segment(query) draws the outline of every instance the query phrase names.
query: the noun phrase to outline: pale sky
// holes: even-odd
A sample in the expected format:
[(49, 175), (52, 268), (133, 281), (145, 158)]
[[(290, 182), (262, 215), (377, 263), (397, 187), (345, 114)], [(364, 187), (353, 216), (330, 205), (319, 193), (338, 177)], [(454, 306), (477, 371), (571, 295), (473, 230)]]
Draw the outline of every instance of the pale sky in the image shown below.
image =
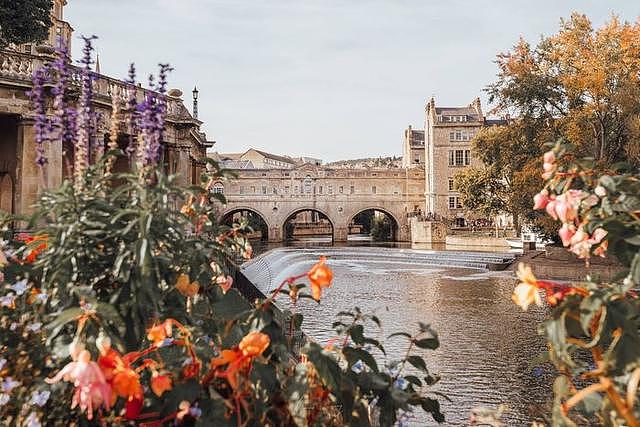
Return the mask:
[[(434, 94), (438, 105), (454, 106), (467, 104), (480, 95), (486, 112), (485, 86), (496, 79), (495, 54), (509, 49), (521, 35), (531, 42), (558, 30), (560, 17), (569, 17), (572, 11), (584, 12), (599, 26), (614, 13), (625, 20), (635, 21), (640, 13), (640, 0), (220, 0), (69, 0), (66, 15), (78, 35), (97, 35), (102, 73), (124, 79), (130, 62), (135, 62), (143, 77), (151, 73), (158, 62), (170, 62), (175, 69), (170, 78), (171, 85), (184, 91), (185, 104), (191, 108), (191, 92), (195, 84), (200, 91), (200, 117), (210, 140), (217, 140), (216, 151), (237, 152), (253, 147), (281, 154), (306, 155), (331, 160), (401, 154), (402, 130), (409, 124), (422, 129), (425, 101)], [(81, 42), (74, 40), (74, 55), (78, 59)]]

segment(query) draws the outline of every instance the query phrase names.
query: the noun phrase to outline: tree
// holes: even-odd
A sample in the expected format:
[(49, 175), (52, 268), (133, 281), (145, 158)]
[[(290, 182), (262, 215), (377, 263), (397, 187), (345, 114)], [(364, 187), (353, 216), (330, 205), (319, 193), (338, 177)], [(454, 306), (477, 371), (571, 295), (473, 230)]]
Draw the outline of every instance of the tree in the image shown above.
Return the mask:
[(542, 182), (538, 172), (540, 165), (537, 159), (541, 154), (541, 143), (535, 138), (528, 123), (519, 119), (507, 125), (481, 129), (472, 142), (473, 153), (484, 163), (482, 168), (469, 168), (455, 176), (456, 190), (460, 193), (463, 205), (469, 210), (478, 211), (487, 216), (493, 216), (503, 213), (510, 214), (513, 218), (516, 231), (520, 232), (521, 219), (533, 220), (536, 215), (532, 208), (533, 197)]
[(537, 134), (550, 133), (555, 136), (554, 141), (560, 137), (577, 146), (579, 150), (576, 154), (593, 157), (603, 165), (609, 165), (622, 160), (640, 164), (640, 150), (637, 145), (637, 138), (640, 134), (640, 21), (634, 24), (622, 23), (615, 16), (601, 28), (594, 30), (590, 21), (585, 15), (574, 13), (568, 21), (562, 20), (558, 34), (543, 38), (534, 48), (522, 38), (510, 52), (499, 54), (496, 61), (499, 68), (498, 81), (488, 87), (491, 102), (496, 102), (499, 110), (512, 113), (534, 125)]
[(0, 48), (12, 44), (19, 44), (33, 42), (39, 42), (47, 38), (51, 22), (51, 12), (53, 5), (52, 0), (0, 0)]

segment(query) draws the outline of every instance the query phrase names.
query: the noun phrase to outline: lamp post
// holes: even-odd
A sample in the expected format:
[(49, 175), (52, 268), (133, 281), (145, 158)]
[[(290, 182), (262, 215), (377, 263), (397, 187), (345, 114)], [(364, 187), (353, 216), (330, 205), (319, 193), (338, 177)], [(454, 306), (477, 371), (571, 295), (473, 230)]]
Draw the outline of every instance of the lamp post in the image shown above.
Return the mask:
[(198, 98), (199, 92), (196, 86), (193, 90), (192, 92), (193, 98), (193, 117), (196, 119), (198, 119)]

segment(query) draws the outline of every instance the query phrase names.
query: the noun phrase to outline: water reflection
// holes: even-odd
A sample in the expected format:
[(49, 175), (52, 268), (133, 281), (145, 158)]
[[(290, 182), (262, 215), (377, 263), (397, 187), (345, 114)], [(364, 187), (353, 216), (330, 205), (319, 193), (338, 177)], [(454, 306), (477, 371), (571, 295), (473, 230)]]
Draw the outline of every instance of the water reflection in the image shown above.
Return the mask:
[[(428, 366), (432, 372), (441, 374), (442, 380), (435, 389), (450, 396), (452, 403), (441, 400), (447, 419), (447, 425), (467, 425), (471, 408), (482, 406), (493, 408), (505, 403), (509, 409), (504, 417), (505, 425), (528, 425), (542, 413), (551, 393), (550, 387), (551, 373), (534, 372), (530, 362), (544, 350), (544, 342), (536, 333), (536, 325), (545, 317), (542, 311), (521, 312), (511, 301), (510, 296), (514, 283), (511, 273), (491, 273), (479, 270), (424, 265), (408, 251), (394, 251), (394, 258), (388, 257), (389, 249), (359, 248), (323, 248), (300, 250), (280, 249), (267, 254), (259, 260), (270, 268), (269, 278), (255, 279), (267, 290), (287, 276), (304, 272), (325, 252), (329, 255), (329, 263), (335, 274), (334, 286), (324, 293), (321, 305), (305, 303), (300, 306), (305, 318), (306, 331), (324, 344), (335, 336), (330, 328), (335, 313), (358, 306), (364, 311), (378, 315), (383, 323), (383, 330), (372, 334), (377, 338), (383, 338), (391, 333), (416, 327), (418, 321), (429, 323), (439, 332), (442, 348), (426, 353)], [(405, 350), (405, 346), (397, 340), (387, 343), (388, 354), (399, 357)], [(414, 421), (415, 425), (436, 425), (420, 412)], [(372, 256), (380, 250), (383, 256)], [(400, 255), (406, 258), (398, 261)]]

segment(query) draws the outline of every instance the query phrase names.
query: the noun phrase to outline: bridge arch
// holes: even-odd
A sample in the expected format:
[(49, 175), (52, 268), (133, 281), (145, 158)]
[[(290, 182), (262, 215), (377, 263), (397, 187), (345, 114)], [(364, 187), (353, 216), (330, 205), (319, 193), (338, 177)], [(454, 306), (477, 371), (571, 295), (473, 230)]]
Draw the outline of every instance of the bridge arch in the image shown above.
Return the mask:
[[(371, 206), (369, 207), (359, 208), (352, 213), (349, 217), (347, 224), (348, 230), (352, 227), (354, 222), (359, 215), (369, 212), (375, 213), (378, 212), (383, 213), (385, 217), (389, 219), (389, 230), (381, 230), (386, 236), (383, 240), (395, 241), (399, 240), (402, 222), (398, 219), (397, 215), (392, 212), (388, 209), (377, 206)], [(350, 234), (349, 230), (347, 234)]]
[(294, 238), (294, 228), (296, 227), (291, 228), (291, 221), (296, 218), (299, 214), (308, 212), (317, 214), (320, 220), (317, 224), (312, 224), (311, 227), (316, 229), (316, 231), (324, 231), (324, 235), (330, 236), (332, 241), (335, 240), (336, 226), (335, 222), (326, 211), (323, 210), (316, 207), (307, 207), (303, 206), (301, 207), (297, 207), (283, 216), (280, 224), (282, 231), (282, 240), (284, 241), (289, 240)]
[[(221, 214), (219, 222), (223, 224), (227, 223), (236, 214), (240, 214), (249, 213), (255, 215), (253, 218), (256, 218), (263, 225), (255, 224), (250, 224), (255, 231), (260, 231), (261, 235), (261, 240), (265, 241), (269, 240), (269, 235), (270, 225), (267, 220), (267, 216), (263, 213), (256, 209), (251, 207), (245, 206), (235, 206), (228, 209)], [(259, 226), (259, 230), (257, 229)]]

